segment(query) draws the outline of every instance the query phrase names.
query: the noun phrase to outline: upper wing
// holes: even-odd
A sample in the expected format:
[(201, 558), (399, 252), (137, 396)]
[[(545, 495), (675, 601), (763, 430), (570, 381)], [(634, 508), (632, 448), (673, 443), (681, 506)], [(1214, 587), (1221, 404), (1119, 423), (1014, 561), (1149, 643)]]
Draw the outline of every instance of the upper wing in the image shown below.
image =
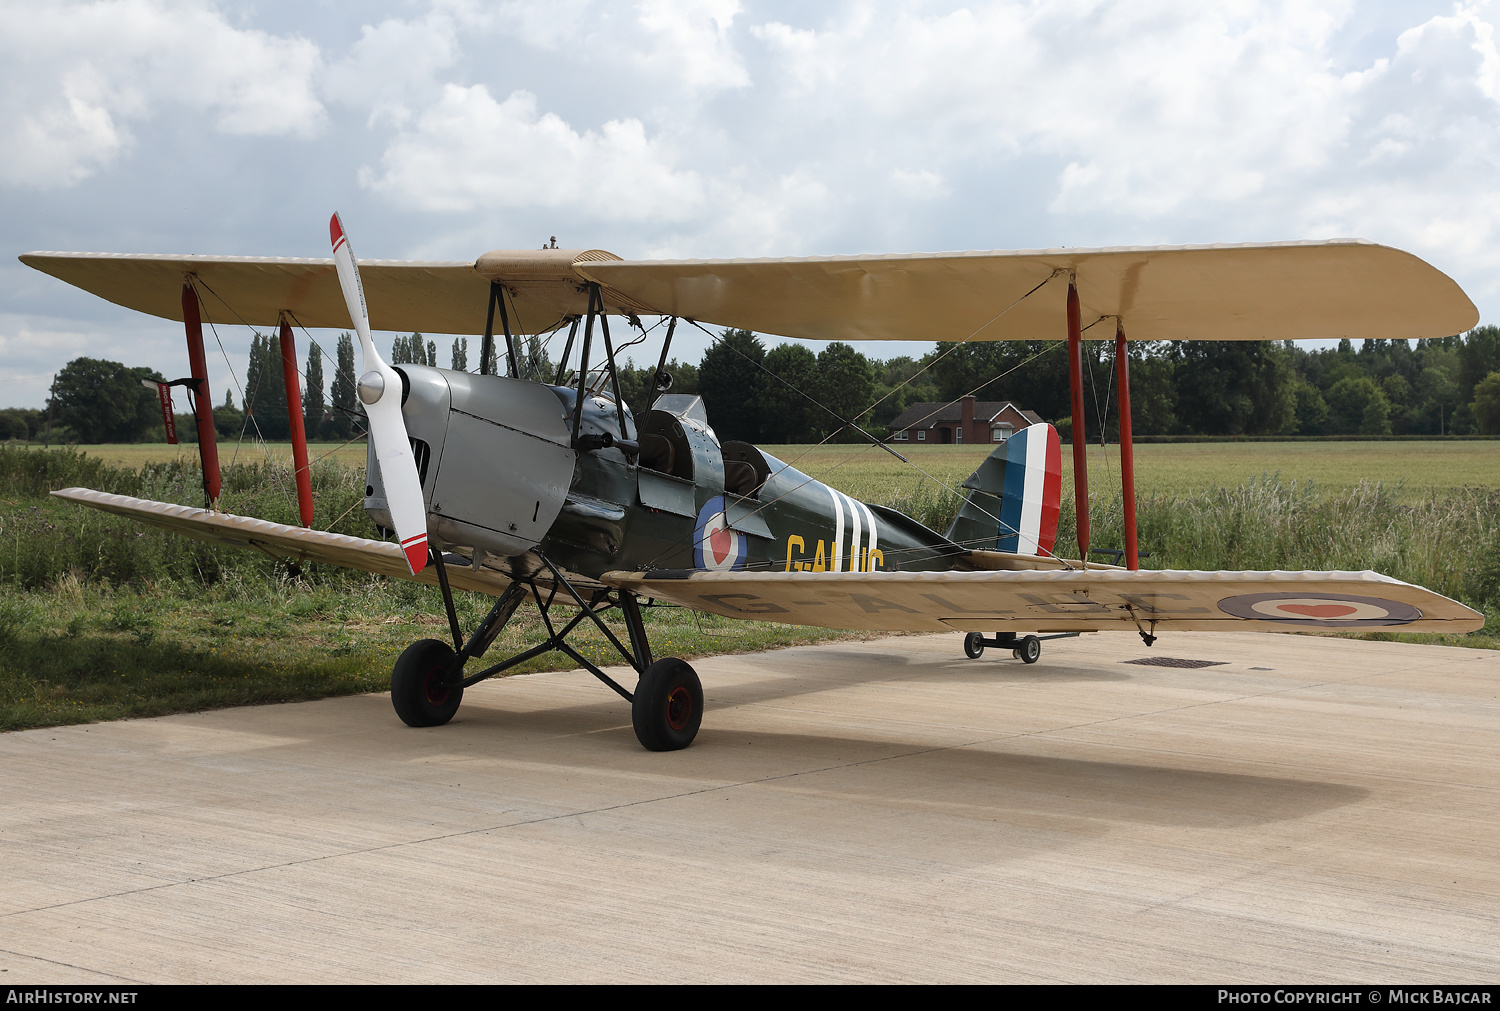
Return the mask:
[[(302, 327), (348, 328), (352, 326), (332, 258), (31, 252), (19, 256), (22, 262), (117, 304), (167, 319), (182, 320), (181, 286), (186, 276), (194, 277), (207, 317), (217, 321), (272, 327), (286, 309)], [(506, 307), (513, 333), (536, 333), (554, 326), (570, 315), (586, 312), (586, 298), (579, 290), (584, 281), (572, 265), (615, 256), (602, 250), (491, 251), (474, 262), (362, 260), (359, 265), (372, 326), (379, 329), (464, 334), (482, 334), (486, 325), (490, 280), (503, 280), (507, 289)], [(646, 306), (606, 289), (605, 302), (611, 312), (649, 312)], [(502, 332), (502, 318), (495, 314), (494, 332)]]
[[(1076, 273), (1085, 325), (1103, 317), (1122, 316), (1126, 337), (1137, 340), (1367, 338), (1397, 339), (1448, 336), (1474, 327), (1478, 311), (1454, 280), (1410, 253), (1357, 239), (1232, 245), (1038, 250), (792, 258), (668, 261), (611, 260), (576, 264), (577, 271), (661, 312), (760, 332), (823, 340), (916, 339), (941, 341), (1066, 338), (1066, 281), (1046, 285), (1005, 312), (1018, 299), (1059, 271)], [(1099, 325), (1084, 336), (1112, 340), (1114, 325)]]
[[(1042, 284), (1059, 271), (1076, 273), (1086, 322), (1119, 315), (1130, 339), (1205, 339), (1410, 338), (1448, 336), (1470, 329), (1479, 320), (1476, 308), (1453, 280), (1411, 254), (1358, 239), (1264, 244), (946, 253), (745, 260), (625, 261), (603, 250), (491, 251), (473, 262), (366, 261), (360, 263), (373, 327), (473, 335), (485, 329), (489, 281), (504, 281), (512, 333), (538, 333), (587, 310), (580, 283), (598, 280), (609, 312), (677, 314), (706, 323), (812, 339), (992, 340), (1065, 338), (1065, 283)], [(272, 326), (286, 309), (305, 327), (350, 327), (331, 259), (28, 252), (22, 262), (122, 305), (168, 319), (181, 319), (180, 285), (187, 274), (197, 278), (205, 309), (214, 320)], [(1111, 339), (1114, 327), (1102, 324), (1085, 336)]]
[(1278, 631), (1399, 626), (1411, 631), (1468, 632), (1484, 627), (1484, 615), (1434, 592), (1372, 572), (1232, 572), (1091, 570), (945, 572), (799, 573), (665, 571), (605, 573), (603, 583), (721, 615), (785, 623), (878, 631), (1081, 631), (1145, 629)]
[[(55, 496), (97, 509), (121, 515), (211, 543), (261, 550), (271, 556), (293, 562), (312, 560), (387, 576), (438, 585), (438, 576), (431, 565), (414, 577), (398, 544), (285, 525), (247, 517), (78, 488), (71, 488), (52, 492)], [(474, 569), (457, 565), (447, 568), (450, 583), (456, 588), (497, 595), (511, 583), (505, 575), (489, 568)]]

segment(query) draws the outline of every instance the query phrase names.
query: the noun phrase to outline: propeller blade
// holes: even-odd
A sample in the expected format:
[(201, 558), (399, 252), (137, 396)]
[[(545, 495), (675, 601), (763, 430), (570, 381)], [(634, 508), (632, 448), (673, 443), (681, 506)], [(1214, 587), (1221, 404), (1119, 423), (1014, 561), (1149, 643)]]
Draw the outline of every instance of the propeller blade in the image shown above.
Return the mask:
[(426, 511), (419, 479), (401, 409), (401, 378), (397, 372), (381, 358), (372, 341), (364, 295), (358, 269), (338, 213), (330, 219), (330, 233), (339, 280), (350, 316), (361, 344), (364, 372), (358, 380), (358, 392), (369, 419), (369, 435), (375, 450), (395, 531), (413, 575), (421, 571), (428, 562)]

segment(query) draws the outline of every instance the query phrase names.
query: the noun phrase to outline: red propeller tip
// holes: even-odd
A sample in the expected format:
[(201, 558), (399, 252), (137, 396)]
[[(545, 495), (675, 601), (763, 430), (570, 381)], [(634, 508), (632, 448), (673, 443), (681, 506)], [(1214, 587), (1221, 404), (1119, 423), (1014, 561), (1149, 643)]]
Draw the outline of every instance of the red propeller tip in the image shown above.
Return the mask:
[(402, 546), (411, 570), (415, 574), (421, 571), (426, 566), (428, 559), (428, 548), (426, 535), (422, 534)]

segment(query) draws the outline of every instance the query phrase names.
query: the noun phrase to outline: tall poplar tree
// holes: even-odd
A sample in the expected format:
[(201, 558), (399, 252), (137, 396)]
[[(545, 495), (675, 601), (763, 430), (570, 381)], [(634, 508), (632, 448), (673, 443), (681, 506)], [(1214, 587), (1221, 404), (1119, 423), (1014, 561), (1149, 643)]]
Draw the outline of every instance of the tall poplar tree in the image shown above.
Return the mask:
[(324, 416), (324, 383), (320, 347), (314, 340), (310, 345), (304, 375), (303, 403), (304, 425), (307, 438), (312, 439), (319, 436)]
[(711, 423), (720, 438), (753, 441), (760, 437), (762, 376), (759, 366), (766, 354), (764, 346), (752, 332), (741, 329), (728, 329), (722, 332), (719, 341), (705, 353), (698, 370), (698, 385)]
[(331, 385), (331, 400), (334, 409), (329, 424), (333, 435), (345, 439), (351, 432), (358, 406), (356, 387), (353, 340), (351, 333), (345, 332), (340, 335), (336, 353), (337, 369)]

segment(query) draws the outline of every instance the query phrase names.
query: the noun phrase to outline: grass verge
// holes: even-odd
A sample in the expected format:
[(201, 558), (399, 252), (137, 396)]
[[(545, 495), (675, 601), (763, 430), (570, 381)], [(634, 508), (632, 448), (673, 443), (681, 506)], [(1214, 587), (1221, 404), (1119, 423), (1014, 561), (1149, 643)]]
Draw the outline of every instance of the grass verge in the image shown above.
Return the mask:
[[(0, 731), (385, 691), (393, 662), (410, 643), (421, 638), (449, 638), (440, 598), (431, 587), (374, 580), (346, 587), (268, 580), (228, 580), (192, 593), (179, 586), (112, 587), (65, 576), (48, 591), (0, 589)], [(655, 653), (689, 658), (869, 637), (863, 633), (741, 622), (674, 608), (648, 608), (644, 613)], [(493, 646), (489, 658), (500, 659), (537, 641), (544, 632), (534, 610), (522, 609)], [(582, 626), (570, 640), (582, 654), (602, 666), (619, 666), (621, 660), (596, 628)], [(490, 598), (461, 593), (456, 603), (465, 627), (471, 627), (490, 605)], [(554, 652), (514, 668), (516, 674), (576, 667), (570, 659)], [(613, 622), (615, 634), (625, 641), (624, 627)]]

